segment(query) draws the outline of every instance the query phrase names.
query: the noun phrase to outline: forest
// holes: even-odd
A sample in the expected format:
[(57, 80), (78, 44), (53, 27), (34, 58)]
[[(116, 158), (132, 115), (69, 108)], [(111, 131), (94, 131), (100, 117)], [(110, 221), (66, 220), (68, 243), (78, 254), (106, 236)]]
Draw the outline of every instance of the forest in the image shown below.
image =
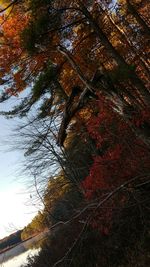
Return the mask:
[(4, 252), (2, 251), (5, 251), (10, 248), (20, 243), (21, 241), (21, 236), (22, 230), (20, 230), (0, 240), (0, 254)]
[(149, 15), (150, 5), (149, 0), (49, 0), (6, 0), (0, 2), (0, 103), (7, 103), (15, 98), (15, 105), (8, 110), (1, 111), (0, 115), (10, 120), (17, 118), (22, 122), (16, 130), (15, 145), (24, 155), (25, 159), (24, 170), (30, 177), (28, 184), (33, 188), (44, 207), (23, 231), (20, 236), (24, 240), (35, 234), (49, 228), (51, 233), (43, 244), (41, 250), (38, 255), (30, 257), (24, 267), (134, 267), (149, 267), (150, 253), (149, 249), (150, 239), (150, 126), (150, 19)]

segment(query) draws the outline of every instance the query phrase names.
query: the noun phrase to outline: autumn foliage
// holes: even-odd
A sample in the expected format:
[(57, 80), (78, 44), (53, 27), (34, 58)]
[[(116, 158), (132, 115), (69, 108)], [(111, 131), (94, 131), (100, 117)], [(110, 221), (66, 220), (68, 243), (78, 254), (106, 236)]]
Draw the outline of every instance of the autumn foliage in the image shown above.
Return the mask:
[[(90, 173), (89, 174), (82, 183), (85, 197), (88, 201), (94, 201), (98, 199), (99, 202), (103, 200), (107, 194), (108, 194), (125, 183), (127, 183), (125, 188), (126, 192), (119, 193), (119, 196), (112, 199), (101, 207), (97, 208), (92, 215), (92, 226), (101, 229), (103, 233), (107, 234), (111, 224), (112, 224), (113, 210), (117, 208), (122, 209), (126, 206), (129, 200), (129, 196), (127, 193), (133, 193), (137, 185), (146, 182), (150, 166), (150, 159), (149, 161), (150, 153), (148, 148), (135, 134), (135, 133), (127, 123), (122, 119), (120, 115), (113, 111), (109, 101), (104, 101), (104, 99), (100, 97), (97, 101), (97, 106), (98, 114), (92, 115), (87, 124), (87, 129), (90, 136), (95, 142), (96, 150), (94, 155), (93, 153), (93, 163), (90, 169)], [(135, 113), (134, 122), (139, 128), (144, 123), (149, 123), (149, 112), (145, 111), (144, 113), (136, 115)], [(137, 177), (137, 178), (134, 185), (132, 183), (132, 179)]]
[[(41, 189), (44, 206), (44, 211), (39, 215), (41, 226), (33, 220), (33, 228), (28, 226), (25, 234), (40, 227), (43, 229), (43, 223), (50, 228), (54, 229), (53, 234), (46, 246), (46, 253), (55, 266), (88, 267), (109, 266), (122, 267), (121, 258), (129, 255), (129, 248), (138, 246), (137, 236), (144, 244), (143, 237), (144, 233), (148, 233), (148, 205), (150, 157), (150, 62), (148, 58), (150, 26), (149, 14), (150, 4), (148, 0), (121, 0), (83, 1), (36, 0), (20, 1), (8, 1), (8, 9), (0, 11), (0, 82), (1, 86), (0, 103), (15, 96), (15, 105), (11, 110), (0, 112), (9, 118), (20, 116), (25, 118), (25, 123), (17, 132), (17, 139), (20, 133), (21, 144), (26, 160), (26, 170), (32, 172), (36, 190)], [(42, 266), (45, 253), (44, 248), (40, 255), (27, 266)], [(23, 96), (19, 99), (21, 92), (26, 90)], [(53, 248), (55, 253), (49, 253)], [(46, 261), (45, 266), (51, 266)]]

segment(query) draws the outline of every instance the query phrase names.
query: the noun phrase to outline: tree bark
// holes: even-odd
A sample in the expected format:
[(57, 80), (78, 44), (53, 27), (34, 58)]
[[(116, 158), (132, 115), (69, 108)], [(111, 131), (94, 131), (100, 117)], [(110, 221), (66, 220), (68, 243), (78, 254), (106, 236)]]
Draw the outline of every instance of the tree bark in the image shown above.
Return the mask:
[(127, 6), (130, 13), (134, 16), (137, 21), (143, 28), (147, 34), (148, 35), (150, 35), (150, 29), (143, 19), (141, 17), (134, 7), (131, 3), (130, 0), (127, 0)]
[[(118, 52), (113, 46), (108, 39), (105, 34), (90, 13), (82, 2), (83, 1), (78, 0), (78, 3), (82, 11), (82, 12), (85, 16), (100, 40), (100, 41), (104, 46), (107, 50), (110, 55), (114, 58), (120, 67), (124, 67), (125, 69), (129, 69), (129, 67), (126, 61), (125, 60)], [(149, 105), (150, 103), (150, 94), (149, 92), (143, 83), (140, 79), (136, 74), (135, 71), (131, 70), (130, 73), (131, 74), (130, 77), (131, 82), (134, 84), (139, 91), (144, 100), (146, 105)]]
[(92, 92), (96, 90), (94, 89), (92, 84), (85, 76), (81, 70), (79, 66), (75, 61), (72, 56), (67, 49), (61, 46), (59, 46), (58, 49), (58, 51), (66, 57), (70, 63), (73, 68), (76, 72), (83, 83), (87, 88), (89, 90)]

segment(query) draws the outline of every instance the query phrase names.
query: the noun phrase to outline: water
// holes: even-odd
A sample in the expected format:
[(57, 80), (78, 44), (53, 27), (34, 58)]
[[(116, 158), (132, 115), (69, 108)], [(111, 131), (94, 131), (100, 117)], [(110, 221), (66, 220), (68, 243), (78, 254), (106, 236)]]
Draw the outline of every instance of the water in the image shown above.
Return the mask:
[(2, 262), (0, 265), (0, 267), (19, 267), (27, 262), (27, 260), (28, 256), (32, 256), (33, 255), (38, 254), (38, 253), (40, 249), (33, 249), (31, 250), (32, 249), (28, 250), (25, 252), (21, 253), (21, 254), (10, 259), (5, 262)]
[(31, 239), (24, 242), (7, 251), (4, 253), (0, 254), (0, 267), (19, 267), (27, 262), (28, 255), (29, 256), (30, 256), (38, 254), (40, 250), (40, 243), (45, 237), (47, 233), (44, 233), (40, 234), (35, 237), (31, 238)]

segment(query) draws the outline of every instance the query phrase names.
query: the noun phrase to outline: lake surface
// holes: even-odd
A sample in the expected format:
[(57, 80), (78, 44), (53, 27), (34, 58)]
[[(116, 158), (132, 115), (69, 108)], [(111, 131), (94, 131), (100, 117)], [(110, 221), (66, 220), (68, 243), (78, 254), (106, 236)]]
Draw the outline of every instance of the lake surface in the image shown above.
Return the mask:
[(27, 262), (28, 256), (32, 256), (33, 255), (38, 254), (40, 249), (33, 249), (31, 250), (32, 249), (28, 250), (27, 251), (22, 253), (17, 256), (15, 256), (8, 260), (4, 262), (0, 263), (0, 267), (19, 267)]
[(39, 243), (46, 237), (47, 233), (42, 233), (22, 243), (7, 251), (1, 254), (0, 255), (0, 267), (19, 267), (27, 262), (28, 255), (29, 256), (31, 256), (39, 253), (40, 249), (40, 247)]

